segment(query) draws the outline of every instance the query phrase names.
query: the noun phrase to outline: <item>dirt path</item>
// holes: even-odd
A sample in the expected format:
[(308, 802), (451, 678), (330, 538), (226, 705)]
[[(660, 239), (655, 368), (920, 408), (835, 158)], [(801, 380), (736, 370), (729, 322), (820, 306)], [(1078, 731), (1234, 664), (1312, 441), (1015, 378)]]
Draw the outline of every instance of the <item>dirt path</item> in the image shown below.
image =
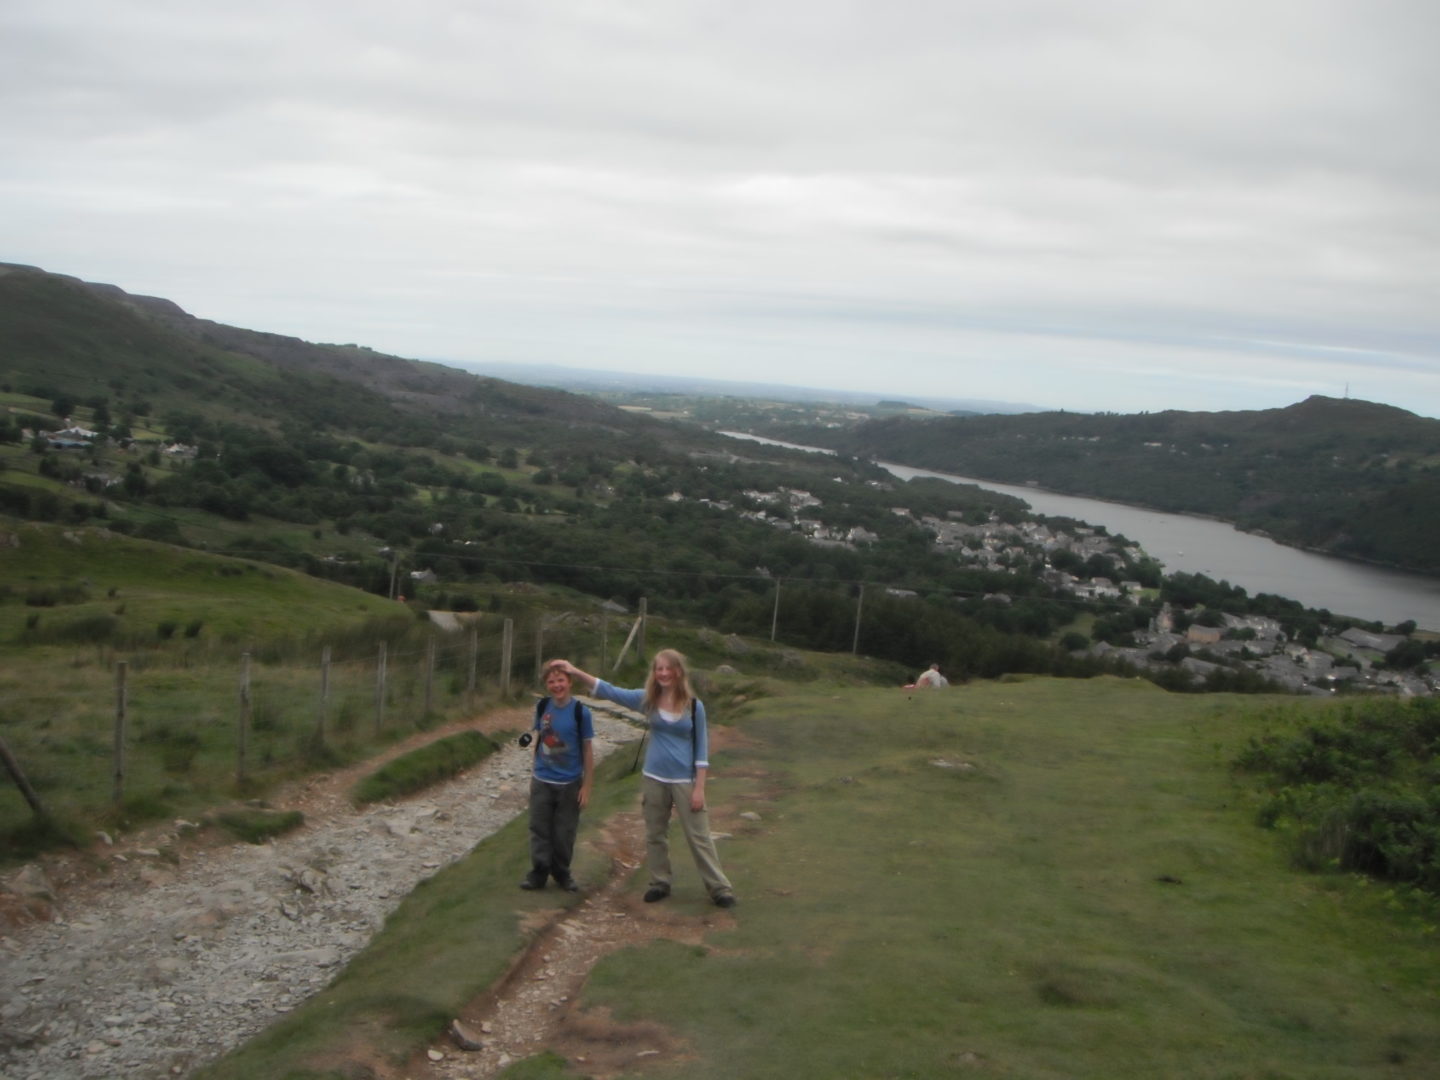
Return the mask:
[(581, 1011), (575, 1002), (596, 961), (616, 949), (664, 938), (700, 946), (711, 932), (734, 924), (733, 915), (715, 908), (698, 917), (667, 903), (647, 905), (629, 885), (631, 874), (643, 861), (643, 824), (638, 813), (623, 813), (606, 822), (598, 842), (612, 859), (612, 872), (603, 886), (592, 891), (583, 902), (546, 926), (497, 987), (464, 1009), (448, 1043), (439, 1042), (405, 1071), (405, 1076), (448, 1080), (483, 1080), (495, 1075), (512, 1062), (547, 1049), (562, 1055), (596, 1080), (632, 1072), (647, 1059), (663, 1060), (685, 1051), (670, 1032), (656, 1024), (616, 1024), (604, 1010)]
[[(182, 1076), (246, 1040), (325, 985), (365, 944), (418, 882), (459, 857), (525, 809), (529, 754), (510, 744), (460, 778), (400, 804), (355, 810), (347, 798), (349, 787), (378, 761), (314, 779), (273, 802), (305, 811), (305, 828), (265, 846), (225, 843), (183, 824), (102, 850), (98, 861), (54, 860), (46, 865), (56, 896), (55, 920), (8, 926), (0, 936), (0, 1080), (94, 1080), (122, 1075), (138, 1079)], [(603, 831), (614, 869), (608, 881), (567, 914), (559, 909), (500, 987), (465, 1011), (460, 1021), (478, 1033), (484, 1049), (466, 1054), (449, 1043), (417, 1063), (441, 1077), (482, 1077), (544, 1044), (587, 1062), (598, 1076), (614, 1061), (672, 1049), (662, 1032), (618, 1031), (599, 1017), (575, 1016), (568, 1007), (597, 957), (624, 944), (663, 935), (693, 940), (729, 915), (684, 918), (621, 891), (640, 856), (639, 823), (632, 815), (618, 815)], [(600, 757), (637, 736), (628, 722), (596, 709), (596, 745)], [(501, 711), (449, 729), (518, 730), (530, 722), (528, 708)], [(415, 737), (410, 744), (434, 740), (443, 730)]]

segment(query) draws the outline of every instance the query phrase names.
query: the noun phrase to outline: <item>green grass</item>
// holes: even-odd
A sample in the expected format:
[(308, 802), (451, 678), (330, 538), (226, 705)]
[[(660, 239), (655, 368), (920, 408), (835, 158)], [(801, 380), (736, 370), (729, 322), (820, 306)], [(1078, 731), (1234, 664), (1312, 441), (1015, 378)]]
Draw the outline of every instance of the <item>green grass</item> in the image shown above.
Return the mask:
[[(973, 685), (939, 694), (811, 686), (715, 709), (747, 737), (742, 747), (716, 754), (712, 805), (760, 813), (760, 822), (738, 822), (721, 852), (741, 899), (734, 930), (714, 932), (704, 948), (662, 942), (613, 955), (593, 971), (582, 1004), (608, 1007), (620, 1022), (660, 1021), (690, 1048), (683, 1060), (647, 1062), (647, 1078), (990, 1076), (1111, 1080), (1164, 1077), (1204, 1080), (1359, 1080), (1440, 1075), (1440, 947), (1421, 910), (1351, 876), (1303, 874), (1291, 868), (1276, 838), (1253, 823), (1259, 799), (1229, 768), (1255, 722), (1256, 698), (1167, 694), (1144, 681), (1035, 679)], [(513, 879), (523, 868), (523, 840), (516, 827), (419, 891), (336, 986), (206, 1077), (275, 1076), (304, 1063), (343, 1061), (345, 1040), (362, 1031), (398, 1057), (438, 1035), (445, 1020), (503, 964), (495, 939), (519, 947)], [(710, 910), (684, 852), (676, 860), (675, 910), (699, 916)], [(454, 982), (386, 997), (387, 980), (435, 964), (455, 969)], [(634, 790), (611, 780), (587, 818), (587, 829)], [(539, 1059), (523, 1075), (565, 1075)]]
[[(330, 674), (328, 709), (321, 711), (319, 652), (307, 650), (289, 663), (252, 663), (250, 680), (251, 704), (244, 783), (238, 783), (241, 663), (235, 655), (184, 660), (186, 644), (176, 641), (172, 655), (131, 657), (127, 683), (125, 793), (134, 799), (119, 809), (111, 806), (116, 677), (105, 649), (78, 654), (75, 665), (47, 670), (0, 669), (0, 732), (50, 813), (114, 830), (137, 826), (161, 816), (198, 816), (214, 805), (264, 793), (278, 783), (311, 771), (371, 757), (397, 738), (461, 714), (466, 699), (452, 672), (440, 673), (433, 714), (423, 713), (422, 644), (400, 637), (391, 648), (385, 726), (376, 729), (373, 652), (357, 657), (337, 652)], [(0, 860), (14, 859), (31, 811), (9, 780), (0, 783)]]
[[(17, 543), (0, 545), (0, 732), (51, 816), (83, 824), (79, 836), (98, 828), (121, 829), (169, 814), (193, 816), (240, 796), (252, 796), (308, 770), (372, 755), (396, 736), (457, 713), (468, 702), (461, 667), (469, 661), (465, 642), (440, 643), (431, 714), (426, 714), (423, 673), (428, 631), (411, 610), (379, 597), (266, 564), (140, 541), (96, 530), (21, 524), (9, 532)], [(37, 831), (18, 789), (5, 778), (0, 784), (0, 864), (31, 856), (46, 836), (60, 840), (78, 829)], [(112, 753), (121, 661), (125, 663), (126, 765), (123, 804), (112, 805)], [(250, 653), (250, 716), (244, 783), (238, 780), (242, 653)], [(384, 725), (375, 711), (376, 659), (380, 641), (390, 646)], [(333, 648), (327, 698), (321, 706), (321, 657), (324, 646)]]
[(352, 794), (353, 801), (362, 805), (413, 793), (454, 776), (491, 755), (498, 749), (497, 744), (477, 731), (472, 730), (439, 739), (391, 760), (356, 784)]
[(384, 598), (332, 584), (266, 563), (211, 555), (106, 533), (99, 529), (27, 524), (12, 530), (18, 546), (0, 548), (0, 579), (17, 592), (32, 586), (83, 586), (89, 596), (87, 602), (36, 610), (14, 600), (0, 604), (0, 653), (8, 645), (26, 647), (26, 617), (40, 610), (42, 626), (118, 612), (118, 642), (152, 642), (162, 621), (175, 621), (182, 628), (198, 618), (203, 624), (204, 639), (233, 643), (279, 637), (310, 639), (327, 629), (365, 620), (396, 617), (396, 606)]
[(262, 844), (271, 839), (294, 830), (304, 823), (304, 815), (297, 810), (281, 811), (262, 808), (243, 808), (218, 813), (215, 818), (216, 822), (238, 838), (252, 844)]

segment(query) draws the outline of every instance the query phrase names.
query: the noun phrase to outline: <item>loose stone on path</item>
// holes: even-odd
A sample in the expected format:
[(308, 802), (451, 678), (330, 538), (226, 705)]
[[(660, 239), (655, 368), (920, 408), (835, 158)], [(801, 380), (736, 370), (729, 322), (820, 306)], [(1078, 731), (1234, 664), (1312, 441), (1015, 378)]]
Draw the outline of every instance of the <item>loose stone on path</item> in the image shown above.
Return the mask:
[[(78, 904), (57, 896), (36, 867), (11, 876), (5, 896), (24, 903), (32, 918), (47, 918), (0, 935), (0, 1080), (153, 1080), (183, 1076), (252, 1037), (324, 986), (368, 941), (417, 883), (459, 858), (526, 808), (530, 754), (510, 743), (469, 773), (408, 803), (353, 810), (341, 797), (326, 818), (264, 846), (239, 844), (186, 857), (177, 865), (159, 862), (159, 849), (110, 850), (117, 867), (111, 881)], [(629, 724), (596, 711), (596, 758), (637, 736)]]

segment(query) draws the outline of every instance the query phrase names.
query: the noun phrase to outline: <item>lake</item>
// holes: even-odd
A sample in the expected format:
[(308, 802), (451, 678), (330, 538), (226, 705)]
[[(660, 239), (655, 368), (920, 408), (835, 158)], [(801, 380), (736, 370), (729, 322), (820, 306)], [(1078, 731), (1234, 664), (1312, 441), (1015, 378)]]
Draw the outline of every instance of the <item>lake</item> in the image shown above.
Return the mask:
[[(1243, 587), (1249, 594), (1270, 593), (1298, 601), (1305, 606), (1383, 623), (1388, 627), (1411, 619), (1423, 629), (1440, 630), (1440, 579), (1379, 568), (1300, 550), (1239, 530), (1226, 523), (1051, 492), (883, 462), (877, 462), (898, 478), (931, 477), (980, 487), (1021, 498), (1038, 514), (1067, 517), (1105, 527), (1108, 532), (1136, 542), (1170, 572), (1202, 573), (1215, 580)], [(819, 453), (832, 451), (733, 432), (721, 433), (732, 437)]]

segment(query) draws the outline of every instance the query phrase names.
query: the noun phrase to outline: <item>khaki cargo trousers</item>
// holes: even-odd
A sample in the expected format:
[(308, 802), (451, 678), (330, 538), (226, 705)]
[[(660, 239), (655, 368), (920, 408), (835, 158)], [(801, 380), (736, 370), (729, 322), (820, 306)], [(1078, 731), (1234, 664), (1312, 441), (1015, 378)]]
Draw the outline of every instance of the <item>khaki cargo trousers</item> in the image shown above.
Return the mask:
[(669, 854), (668, 833), (672, 809), (678, 817), (692, 856), (709, 896), (713, 898), (732, 893), (732, 886), (722, 871), (709, 827), (707, 810), (694, 811), (691, 807), (693, 783), (665, 783), (646, 776), (642, 780), (642, 810), (646, 829), (647, 863), (651, 886), (669, 890), (673, 878)]

